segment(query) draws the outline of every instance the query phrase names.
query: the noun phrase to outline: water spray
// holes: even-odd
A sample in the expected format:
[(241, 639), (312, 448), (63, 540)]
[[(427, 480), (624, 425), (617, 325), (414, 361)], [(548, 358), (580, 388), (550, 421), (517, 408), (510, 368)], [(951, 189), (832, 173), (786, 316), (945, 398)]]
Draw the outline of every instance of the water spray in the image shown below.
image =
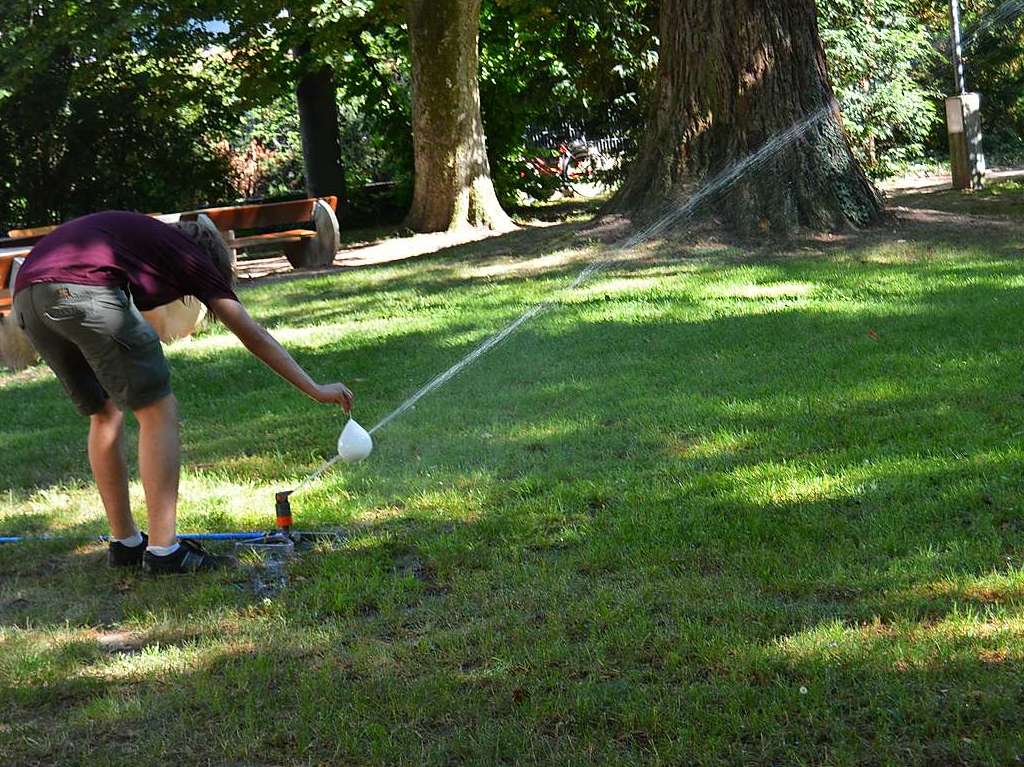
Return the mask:
[(990, 13), (983, 17), (971, 27), (964, 30), (962, 45), (964, 49), (971, 48), (983, 35), (991, 30), (1011, 23), (1024, 13), (1024, 0), (1006, 0), (1000, 6)]
[[(239, 546), (289, 555), (297, 542), (338, 537), (332, 533), (294, 532), (291, 498), (317, 480), (339, 461), (354, 463), (368, 457), (373, 447), (373, 435), (412, 408), (424, 397), (440, 388), (486, 353), (500, 345), (529, 321), (551, 308), (594, 276), (613, 264), (622, 262), (631, 251), (673, 226), (689, 219), (703, 206), (730, 190), (746, 175), (765, 166), (785, 148), (806, 135), (831, 112), (831, 107), (825, 107), (770, 139), (754, 153), (719, 173), (686, 198), (681, 195), (667, 202), (656, 211), (653, 222), (627, 238), (608, 257), (585, 266), (571, 283), (548, 298), (530, 307), (518, 317), (490, 336), (449, 368), (435, 376), (367, 431), (350, 417), (338, 440), (337, 455), (326, 461), (291, 490), (280, 491), (275, 494), (276, 531), (269, 533), (224, 533), (180, 536), (202, 540), (234, 540)], [(30, 540), (26, 537), (0, 537), (0, 543)]]
[(301, 491), (316, 481), (339, 461), (354, 462), (364, 459), (370, 454), (373, 444), (371, 436), (414, 407), (421, 399), (441, 387), (488, 352), (500, 345), (529, 321), (553, 307), (567, 294), (572, 293), (595, 275), (623, 259), (629, 252), (675, 225), (690, 218), (703, 206), (728, 191), (749, 173), (766, 165), (783, 149), (806, 134), (830, 113), (830, 108), (826, 107), (773, 137), (755, 152), (715, 176), (687, 198), (680, 197), (668, 201), (656, 212), (653, 222), (628, 238), (609, 257), (586, 265), (571, 283), (548, 298), (530, 307), (518, 317), (490, 336), (450, 367), (435, 376), (367, 431), (350, 418), (338, 441), (338, 453), (305, 478), (294, 490), (276, 493), (278, 529), (287, 536), (291, 525), (290, 496)]
[[(502, 343), (526, 323), (559, 303), (563, 296), (574, 291), (595, 275), (623, 259), (629, 252), (672, 226), (690, 218), (706, 203), (722, 195), (750, 172), (764, 166), (784, 148), (807, 133), (831, 111), (825, 108), (778, 134), (751, 155), (715, 176), (687, 199), (680, 197), (669, 201), (660, 208), (653, 223), (632, 235), (616, 248), (613, 255), (587, 265), (569, 285), (542, 302), (536, 304), (488, 338), (452, 366), (429, 381), (368, 431), (372, 435), (412, 408), (419, 400), (442, 386), (486, 353)], [(310, 476), (316, 478), (338, 459), (334, 459)]]

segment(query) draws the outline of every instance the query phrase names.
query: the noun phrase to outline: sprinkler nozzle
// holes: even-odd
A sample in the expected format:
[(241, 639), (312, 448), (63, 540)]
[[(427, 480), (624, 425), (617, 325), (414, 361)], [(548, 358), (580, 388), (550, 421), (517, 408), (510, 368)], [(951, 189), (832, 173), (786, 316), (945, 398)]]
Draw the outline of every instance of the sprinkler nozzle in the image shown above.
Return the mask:
[(289, 497), (293, 491), (288, 491), (276, 492), (275, 499), (276, 523), (278, 528), (287, 534), (292, 524), (292, 515)]

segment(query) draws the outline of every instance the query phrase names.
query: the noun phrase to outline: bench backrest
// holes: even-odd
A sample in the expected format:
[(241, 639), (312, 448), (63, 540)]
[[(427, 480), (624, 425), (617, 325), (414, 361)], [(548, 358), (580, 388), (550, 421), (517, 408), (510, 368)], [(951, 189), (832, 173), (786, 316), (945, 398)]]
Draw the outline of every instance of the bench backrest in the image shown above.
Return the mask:
[[(195, 221), (201, 213), (206, 214), (220, 231), (256, 229), (312, 221), (314, 208), (318, 199), (322, 199), (335, 211), (337, 207), (337, 196), (321, 197), (285, 202), (214, 208), (177, 214), (147, 214), (168, 224), (178, 221)], [(55, 229), (58, 225), (8, 230), (7, 244), (20, 246), (33, 244)], [(5, 241), (0, 238), (0, 248)]]
[[(18, 245), (26, 245), (35, 243), (57, 228), (59, 224), (45, 226), (16, 229), (12, 229), (7, 232), (9, 240), (17, 240), (17, 242), (10, 242), (7, 244)], [(177, 221), (179, 214), (146, 214), (155, 218), (169, 222)], [(0, 239), (0, 247), (2, 247), (4, 241)]]
[[(273, 203), (205, 209), (182, 214), (181, 220), (195, 220), (200, 213), (207, 215), (220, 231), (248, 230), (311, 221), (317, 198), (309, 198), (301, 200)], [(337, 198), (333, 196), (322, 198), (332, 209), (336, 209)]]
[[(48, 232), (25, 236), (21, 236), (10, 233), (12, 232), (27, 231), (25, 230), (12, 230), (9, 232), (10, 238), (0, 239), (0, 248), (12, 247), (29, 246), (33, 245), (43, 238)], [(51, 231), (57, 227), (56, 226), (46, 228)]]
[(13, 229), (8, 231), (8, 237), (16, 239), (42, 237), (55, 229), (58, 225), (49, 225), (47, 226), (18, 229)]

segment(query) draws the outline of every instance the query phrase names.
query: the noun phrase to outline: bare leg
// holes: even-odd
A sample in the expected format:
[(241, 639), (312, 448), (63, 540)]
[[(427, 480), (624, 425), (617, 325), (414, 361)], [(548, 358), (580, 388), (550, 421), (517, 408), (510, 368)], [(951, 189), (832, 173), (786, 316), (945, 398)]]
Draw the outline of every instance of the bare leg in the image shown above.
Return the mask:
[(139, 437), (139, 467), (147, 505), (150, 544), (156, 546), (170, 546), (176, 542), (176, 511), (180, 464), (180, 448), (177, 403), (173, 394), (134, 412), (140, 426)]
[(108, 520), (112, 536), (116, 538), (129, 538), (138, 531), (131, 514), (128, 485), (128, 471), (123, 452), (123, 413), (108, 399), (103, 409), (99, 412), (90, 416), (90, 429), (88, 441), (88, 454), (92, 470)]

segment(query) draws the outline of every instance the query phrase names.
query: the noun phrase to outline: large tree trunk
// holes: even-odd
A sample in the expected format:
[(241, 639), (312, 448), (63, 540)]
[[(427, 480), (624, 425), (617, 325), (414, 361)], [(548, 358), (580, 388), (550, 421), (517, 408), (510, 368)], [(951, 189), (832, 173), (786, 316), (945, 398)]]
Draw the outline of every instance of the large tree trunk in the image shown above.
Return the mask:
[(727, 225), (746, 233), (762, 227), (784, 234), (801, 225), (821, 230), (869, 225), (883, 212), (880, 198), (851, 153), (841, 122), (838, 105), (828, 80), (824, 54), (819, 37), (814, 0), (663, 0), (661, 15), (661, 55), (655, 105), (638, 158), (610, 208), (641, 213), (690, 192), (701, 179), (707, 179), (755, 152), (775, 135), (817, 114), (809, 129), (771, 157), (765, 166), (744, 176), (731, 190), (711, 203)]
[(480, 0), (408, 0), (412, 77), (413, 133), (415, 159), (415, 181), (413, 201), (406, 223), (414, 230), (424, 232), (445, 231), (470, 225), (506, 231), (514, 226), (498, 202), (491, 181), (481, 117), (478, 80), (478, 48)]
[(297, 85), (296, 92), (302, 143), (306, 190), (310, 197), (336, 196), (338, 200), (338, 211), (342, 211), (347, 204), (345, 174), (341, 160), (336, 91), (333, 69), (327, 64), (315, 68), (302, 76)]

